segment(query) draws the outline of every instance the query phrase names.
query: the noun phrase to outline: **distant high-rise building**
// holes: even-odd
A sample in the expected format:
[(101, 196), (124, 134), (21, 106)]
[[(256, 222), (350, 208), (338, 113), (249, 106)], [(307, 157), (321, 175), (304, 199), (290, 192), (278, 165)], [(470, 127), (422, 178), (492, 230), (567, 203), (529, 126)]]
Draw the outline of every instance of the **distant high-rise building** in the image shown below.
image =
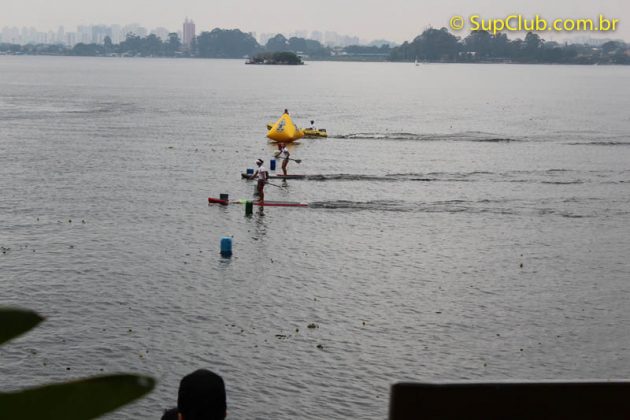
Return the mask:
[(127, 35), (122, 32), (122, 28), (121, 26), (117, 24), (113, 24), (112, 26), (111, 24), (111, 39), (113, 44), (118, 44), (123, 41), (125, 40), (125, 35)]
[(183, 24), (183, 36), (182, 43), (186, 48), (190, 48), (192, 42), (195, 37), (195, 25), (193, 21), (186, 18)]
[(324, 39), (323, 41), (325, 45), (330, 46), (336, 46), (338, 45), (337, 41), (338, 37), (337, 33), (333, 31), (326, 31), (324, 34)]
[(65, 44), (65, 34), (64, 27), (62, 26), (60, 26), (57, 31), (55, 41), (59, 44)]
[(91, 26), (79, 25), (77, 28), (77, 41), (80, 43), (89, 44), (91, 41), (92, 34), (92, 30)]
[(48, 37), (47, 33), (41, 32), (35, 32), (34, 36), (29, 43), (34, 44), (47, 44), (48, 42), (47, 37), (48, 39)]
[(111, 28), (104, 25), (96, 25), (92, 27), (92, 37), (91, 42), (97, 44), (103, 44), (106, 37), (110, 37), (111, 41)]
[(13, 44), (17, 44), (21, 43), (20, 30), (16, 27), (4, 27), (2, 31), (2, 36), (3, 42), (11, 43)]
[(146, 28), (139, 26), (139, 24), (135, 23), (124, 26), (122, 29), (122, 35), (123, 41), (126, 39), (127, 35), (131, 34), (140, 37), (145, 37), (147, 36), (147, 32)]
[(289, 38), (291, 37), (304, 38), (304, 39), (308, 38), (308, 31), (304, 30), (296, 30), (296, 31), (290, 34)]
[(323, 34), (319, 31), (313, 31), (311, 34), (311, 39), (319, 42), (323, 42)]
[(20, 33), (20, 35), (18, 43), (23, 44), (21, 45), (27, 44), (33, 42), (33, 41), (35, 37), (35, 29), (33, 28), (22, 27)]
[(66, 45), (70, 47), (74, 47), (77, 43), (77, 37), (76, 33), (72, 32), (66, 32), (65, 35), (65, 41)]

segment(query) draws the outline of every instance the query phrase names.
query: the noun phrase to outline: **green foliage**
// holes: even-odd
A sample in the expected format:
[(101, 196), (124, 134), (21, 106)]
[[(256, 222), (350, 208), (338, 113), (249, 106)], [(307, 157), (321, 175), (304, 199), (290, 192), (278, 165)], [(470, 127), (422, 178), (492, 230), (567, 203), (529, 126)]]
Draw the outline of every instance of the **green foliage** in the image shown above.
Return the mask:
[(113, 47), (113, 51), (118, 54), (128, 56), (152, 56), (156, 57), (163, 56), (175, 56), (181, 47), (181, 43), (176, 33), (169, 34), (169, 38), (165, 43), (153, 33), (146, 37), (142, 37), (129, 33), (123, 42)]
[(231, 30), (215, 29), (210, 32), (202, 32), (197, 38), (197, 47), (199, 56), (209, 58), (242, 58), (253, 55), (259, 51), (260, 47), (252, 35), (244, 33), (237, 29)]
[(268, 40), (265, 46), (265, 50), (272, 52), (280, 52), (289, 50), (289, 43), (285, 37), (281, 34), (278, 34)]
[(553, 42), (545, 42), (538, 34), (530, 32), (522, 39), (509, 40), (505, 34), (501, 33), (493, 35), (486, 31), (472, 31), (467, 37), (460, 41), (443, 28), (441, 30), (429, 29), (425, 31), (411, 42), (406, 42), (397, 48), (393, 48), (389, 57), (393, 61), (412, 61), (416, 59), (429, 61), (452, 62), (478, 62), (489, 61), (494, 62), (592, 64), (596, 63), (611, 64), (630, 64), (630, 57), (626, 53), (628, 46), (623, 43), (610, 42), (603, 45), (601, 49), (576, 44), (563, 46)]
[(311, 57), (324, 58), (331, 56), (331, 52), (329, 48), (323, 46), (319, 41), (311, 40), (306, 39), (306, 45), (307, 47), (305, 53)]
[(464, 50), (468, 52), (474, 52), (480, 57), (489, 57), (492, 53), (494, 40), (494, 36), (488, 32), (484, 30), (478, 31), (472, 31), (469, 36), (464, 39), (463, 42)]
[(70, 52), (70, 55), (81, 56), (95, 56), (102, 55), (106, 52), (104, 46), (95, 44), (87, 44), (79, 43), (74, 46)]
[(251, 64), (271, 64), (278, 65), (276, 64), (289, 65), (299, 65), (303, 63), (299, 56), (292, 52), (284, 51), (279, 52), (268, 52), (259, 54), (252, 58), (248, 63)]
[(45, 319), (34, 312), (26, 310), (9, 308), (0, 308), (0, 344), (10, 340), (28, 331)]
[(409, 46), (407, 53), (409, 60), (419, 59), (433, 61), (450, 61), (456, 59), (460, 49), (460, 45), (457, 38), (448, 32), (446, 28), (438, 29), (431, 28), (426, 30), (419, 36), (415, 38)]
[(7, 53), (17, 53), (21, 52), (21, 46), (17, 44), (5, 43), (0, 43), (0, 52)]
[(163, 44), (160, 38), (158, 38), (155, 34), (151, 34), (145, 38), (143, 46), (146, 53), (151, 56), (158, 56), (162, 55), (163, 51)]
[(326, 58), (331, 56), (331, 50), (323, 46), (320, 42), (303, 38), (293, 37), (287, 40), (282, 34), (278, 34), (268, 40), (264, 48), (268, 52), (286, 52), (301, 53), (313, 58)]
[(139, 398), (152, 390), (156, 384), (152, 378), (141, 376), (120, 374), (122, 375), (99, 376), (60, 384), (53, 384), (11, 393), (0, 393), (0, 419), (19, 419), (23, 420), (48, 419), (79, 420), (92, 419), (111, 411)]
[[(24, 390), (4, 393), (0, 391), (0, 419), (40, 420), (45, 419), (83, 420), (93, 419), (118, 408), (141, 397), (151, 391), (155, 385), (155, 380), (150, 377), (126, 374), (99, 376), (57, 384), (51, 384)], [(0, 344), (18, 336), (31, 329), (45, 319), (31, 311), (8, 308), (0, 308)]]
[(177, 33), (169, 33), (168, 36), (168, 40), (166, 43), (165, 47), (165, 51), (167, 56), (174, 56), (181, 48), (181, 42), (179, 38)]
[(143, 43), (143, 38), (132, 33), (127, 34), (125, 41), (121, 42), (119, 45), (118, 51), (121, 53), (126, 53), (131, 55), (140, 54), (144, 48)]
[(288, 49), (289, 51), (298, 52), (303, 52), (307, 51), (308, 47), (306, 40), (307, 39), (295, 37), (291, 37), (288, 41), (287, 43)]
[(352, 45), (345, 48), (344, 47), (344, 51), (349, 54), (370, 55), (380, 56), (381, 55), (389, 55), (391, 50), (389, 45), (383, 45), (379, 47), (377, 46), (368, 46)]
[(538, 34), (533, 33), (529, 31), (526, 35), (525, 40), (525, 48), (528, 50), (533, 52), (541, 47), (543, 42)]

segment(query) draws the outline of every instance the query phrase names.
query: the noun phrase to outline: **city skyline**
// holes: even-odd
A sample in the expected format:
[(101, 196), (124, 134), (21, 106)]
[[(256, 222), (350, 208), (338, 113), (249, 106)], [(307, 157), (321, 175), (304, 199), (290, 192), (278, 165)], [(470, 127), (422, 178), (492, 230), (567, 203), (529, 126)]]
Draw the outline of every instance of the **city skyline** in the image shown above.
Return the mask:
[[(190, 47), (193, 37), (216, 28), (198, 31), (193, 19), (186, 17), (178, 29), (159, 27), (150, 29), (137, 23), (127, 24), (94, 24), (78, 25), (75, 31), (68, 30), (63, 26), (58, 26), (56, 30), (40, 31), (35, 26), (28, 27), (6, 26), (0, 28), (0, 43), (9, 43), (22, 45), (33, 44), (62, 44), (71, 47), (79, 43), (90, 44), (90, 43), (103, 44), (105, 37), (109, 37), (113, 44), (117, 44), (125, 40), (127, 34), (132, 34), (143, 37), (153, 34), (165, 42), (168, 38), (170, 33), (176, 33), (184, 46)], [(339, 33), (332, 31), (319, 31), (295, 30), (291, 32), (280, 32), (258, 33), (237, 28), (253, 36), (260, 45), (265, 45), (268, 40), (276, 35), (281, 34), (287, 38), (294, 37), (316, 40), (328, 47), (346, 47), (352, 45), (372, 45), (379, 46), (385, 44), (396, 46), (402, 44), (389, 39), (362, 39), (357, 36)], [(590, 33), (578, 33), (571, 36), (562, 38), (554, 37), (552, 32), (543, 32), (540, 37), (546, 41), (556, 41), (583, 44), (600, 45), (609, 40), (618, 40), (628, 43), (626, 39), (617, 36), (612, 32), (605, 37), (599, 36), (594, 36)], [(508, 37), (513, 38), (523, 37), (525, 33), (507, 33)], [(462, 37), (468, 36), (469, 31), (453, 34)], [(406, 41), (412, 41), (418, 34)]]
[[(193, 19), (186, 17), (178, 29), (172, 29), (161, 27), (150, 29), (136, 23), (124, 25), (120, 24), (112, 24), (78, 25), (74, 31), (63, 26), (46, 32), (40, 31), (35, 27), (0, 27), (0, 42), (24, 45), (29, 44), (60, 44), (71, 46), (81, 43), (90, 44), (90, 43), (103, 44), (107, 36), (115, 45), (125, 40), (127, 34), (132, 34), (143, 37), (153, 34), (166, 42), (170, 33), (177, 33), (183, 45), (189, 48), (193, 38), (199, 34)], [(357, 45), (362, 43), (368, 44), (371, 40), (361, 40), (356, 36), (341, 34), (331, 31), (326, 32), (297, 30), (297, 31), (281, 34), (287, 38), (296, 37), (316, 40), (327, 46), (342, 46)], [(249, 32), (262, 46), (278, 33), (262, 33)], [(396, 44), (388, 41), (392, 45)]]
[[(609, 0), (605, 2), (593, 2), (589, 0), (557, 0), (553, 2), (534, 0), (525, 3), (514, 0), (451, 0), (447, 2), (435, 0), (420, 2), (413, 0), (393, 0), (389, 2), (363, 1), (360, 7), (331, 0), (322, 0), (316, 3), (303, 3), (278, 0), (262, 3), (251, 0), (218, 0), (211, 5), (199, 0), (184, 0), (178, 3), (157, 1), (139, 0), (131, 4), (117, 0), (101, 3), (70, 0), (42, 3), (37, 0), (23, 0), (4, 9), (0, 19), (0, 27), (37, 27), (45, 32), (56, 31), (59, 26), (70, 28), (93, 22), (141, 22), (145, 27), (154, 28), (160, 27), (181, 30), (181, 23), (186, 16), (195, 21), (198, 33), (216, 28), (229, 29), (239, 29), (245, 32), (266, 33), (288, 33), (298, 31), (335, 32), (341, 34), (352, 34), (362, 40), (386, 39), (398, 43), (411, 40), (429, 26), (437, 28), (447, 26), (451, 16), (456, 15), (466, 16), (477, 13), (489, 18), (505, 16), (516, 13), (532, 16), (537, 13), (549, 18), (596, 18), (600, 13), (621, 21), (618, 31), (606, 33), (546, 33), (544, 38), (557, 40), (569, 37), (582, 36), (630, 39), (630, 25), (625, 23), (630, 17), (630, 4), (625, 0)], [(33, 10), (39, 11), (35, 16)]]

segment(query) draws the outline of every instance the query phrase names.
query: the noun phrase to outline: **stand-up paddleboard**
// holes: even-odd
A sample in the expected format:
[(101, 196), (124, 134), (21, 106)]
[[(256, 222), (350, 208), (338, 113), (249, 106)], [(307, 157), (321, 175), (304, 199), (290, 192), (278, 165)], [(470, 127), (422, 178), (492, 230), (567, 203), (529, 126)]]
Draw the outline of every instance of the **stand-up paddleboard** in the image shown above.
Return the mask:
[[(275, 175), (269, 175), (270, 180), (271, 179), (303, 179), (307, 178), (307, 175), (303, 175), (297, 174), (285, 175), (277, 174)], [(252, 176), (245, 173), (241, 173), (241, 175), (243, 179), (247, 179), (251, 177)]]
[[(304, 203), (294, 202), (266, 201), (262, 202), (252, 201), (252, 204), (258, 206), (265, 206), (272, 207), (270, 206), (279, 207), (308, 207), (308, 204)], [(219, 198), (215, 198), (209, 197), (208, 200), (209, 204), (219, 204), (223, 205), (236, 204), (245, 204), (248, 200), (243, 199), (235, 200), (223, 200)]]

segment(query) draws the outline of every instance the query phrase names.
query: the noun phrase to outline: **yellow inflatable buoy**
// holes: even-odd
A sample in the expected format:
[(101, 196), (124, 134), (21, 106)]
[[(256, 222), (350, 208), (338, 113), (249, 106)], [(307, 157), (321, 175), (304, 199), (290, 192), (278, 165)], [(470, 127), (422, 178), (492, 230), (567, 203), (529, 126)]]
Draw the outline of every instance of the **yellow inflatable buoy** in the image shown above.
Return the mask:
[(287, 143), (292, 142), (301, 138), (304, 136), (304, 132), (293, 122), (288, 113), (284, 113), (270, 128), (267, 134), (268, 138), (274, 141)]

